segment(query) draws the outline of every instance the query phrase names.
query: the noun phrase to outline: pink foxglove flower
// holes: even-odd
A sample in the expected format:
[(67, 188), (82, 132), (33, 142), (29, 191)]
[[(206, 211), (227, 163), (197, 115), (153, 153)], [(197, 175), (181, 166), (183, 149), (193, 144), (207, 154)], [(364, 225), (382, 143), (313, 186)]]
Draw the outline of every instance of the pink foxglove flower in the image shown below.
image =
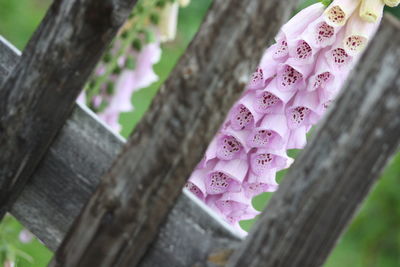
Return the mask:
[(227, 119), (209, 146), (203, 159), (189, 178), (186, 189), (193, 193), (224, 218), (229, 223), (240, 231), (238, 221), (253, 218), (259, 213), (252, 207), (251, 198), (264, 192), (277, 191), (276, 172), (289, 167), (293, 160), (287, 156), (287, 150), (295, 148), (299, 149), (305, 146), (307, 133), (321, 118), (329, 105), (333, 101), (362, 51), (375, 32), (382, 15), (383, 5), (379, 5), (377, 23), (368, 22), (360, 17), (360, 1), (352, 0), (335, 0), (326, 9), (320, 2), (301, 11), (282, 27), (276, 38), (276, 43), (266, 50), (256, 71), (252, 76), (246, 90), (230, 111)]
[(113, 96), (112, 96), (109, 104), (105, 110), (99, 114), (99, 117), (103, 119), (111, 128), (118, 132), (122, 129), (118, 121), (121, 112), (128, 112), (134, 109), (133, 108), (131, 101), (132, 94), (139, 89), (147, 87), (158, 80), (158, 78), (153, 69), (153, 65), (159, 61), (161, 56), (161, 49), (158, 42), (148, 44), (136, 55), (136, 66), (134, 70), (124, 69), (115, 82), (115, 91)]

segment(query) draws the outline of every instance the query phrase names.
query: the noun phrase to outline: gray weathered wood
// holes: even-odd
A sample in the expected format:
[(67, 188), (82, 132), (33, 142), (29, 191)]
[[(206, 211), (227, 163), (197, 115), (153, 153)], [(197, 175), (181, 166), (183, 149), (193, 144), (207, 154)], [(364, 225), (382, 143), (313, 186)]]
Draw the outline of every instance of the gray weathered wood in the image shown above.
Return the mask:
[(15, 66), (19, 59), (20, 53), (20, 51), (16, 48), (0, 35), (0, 84), (3, 83), (3, 82), (8, 75)]
[(0, 219), (9, 208), (22, 190), (26, 182), (32, 174), (59, 130), (63, 125), (71, 111), (76, 98), (102, 53), (119, 28), (128, 16), (136, 0), (106, 0), (102, 1), (90, 0), (61, 0), (54, 1), (39, 27), (28, 44), (19, 63), (15, 69), (1, 85), (0, 98)]
[(200, 159), (207, 145), (224, 119), (226, 113), (243, 89), (251, 70), (254, 70), (266, 44), (271, 41), (279, 28), (287, 19), (296, 6), (297, 1), (228, 0), (230, 1), (215, 1), (200, 30), (163, 87), (155, 98), (150, 109), (138, 125), (121, 154), (108, 172), (57, 252), (51, 266), (137, 266), (142, 257), (156, 236), (160, 226), (167, 215), (186, 180)]
[[(11, 209), (11, 213), (28, 228), (52, 250), (56, 250), (62, 239), (83, 206), (93, 192), (101, 177), (109, 167), (124, 143), (121, 137), (110, 132), (104, 125), (99, 122), (89, 110), (76, 105), (70, 117), (48, 151), (43, 160)], [(207, 208), (193, 200), (186, 192), (178, 200), (151, 249), (146, 255), (140, 266), (145, 267), (160, 266), (167, 261), (169, 266), (184, 267), (200, 263), (204, 266), (211, 266), (211, 262), (206, 262), (209, 255), (221, 253), (229, 255), (232, 250), (237, 247), (240, 238), (228, 230), (221, 220), (210, 214)], [(18, 51), (11, 49), (9, 44), (0, 36), (0, 70), (4, 70), (0, 75), (0, 83), (18, 62)]]
[(233, 267), (270, 267), (321, 266), (346, 226), (380, 174), (385, 165), (399, 146), (400, 139), (400, 23), (394, 17), (386, 16), (377, 34), (350, 78), (341, 95), (316, 131), (311, 141), (297, 159), (249, 236), (239, 251), (232, 258), (228, 266)]

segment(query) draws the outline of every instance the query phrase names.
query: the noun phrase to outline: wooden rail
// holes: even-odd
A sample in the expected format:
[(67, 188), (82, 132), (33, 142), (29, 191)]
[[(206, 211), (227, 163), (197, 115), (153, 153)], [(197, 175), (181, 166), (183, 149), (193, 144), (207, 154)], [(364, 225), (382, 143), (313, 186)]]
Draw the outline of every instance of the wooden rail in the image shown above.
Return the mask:
[[(47, 154), (11, 209), (11, 213), (40, 239), (46, 246), (55, 252), (72, 223), (95, 189), (101, 177), (109, 167), (119, 152), (124, 142), (123, 138), (109, 131), (107, 127), (101, 123), (91, 111), (79, 105), (75, 105), (72, 114), (53, 143)], [(160, 266), (165, 262), (177, 267), (191, 266), (197, 263), (205, 263), (210, 254), (220, 253), (228, 255), (237, 247), (241, 238), (233, 233), (220, 218), (216, 216), (206, 207), (197, 201), (188, 193), (184, 193), (180, 197), (172, 210), (153, 245), (149, 250), (142, 262), (141, 267)], [(19, 59), (17, 50), (0, 37), (0, 84), (13, 68)]]

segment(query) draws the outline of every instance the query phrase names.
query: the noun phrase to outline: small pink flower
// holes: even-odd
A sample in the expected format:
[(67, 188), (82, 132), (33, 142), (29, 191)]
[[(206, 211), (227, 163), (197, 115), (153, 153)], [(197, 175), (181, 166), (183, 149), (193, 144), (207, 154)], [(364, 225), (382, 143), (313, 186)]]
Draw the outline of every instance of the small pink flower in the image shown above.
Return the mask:
[(252, 133), (248, 135), (248, 142), (249, 146), (258, 148), (281, 149), (285, 148), (285, 141), (288, 133), (288, 129), (285, 116), (278, 114), (272, 114), (264, 117), (259, 126), (253, 129)]
[(337, 27), (343, 26), (358, 6), (360, 1), (348, 0), (334, 0), (329, 7), (325, 10), (324, 14), (325, 16), (326, 22), (332, 26)]
[(33, 240), (34, 236), (30, 231), (26, 229), (22, 229), (19, 234), (19, 240), (23, 243), (29, 243)]

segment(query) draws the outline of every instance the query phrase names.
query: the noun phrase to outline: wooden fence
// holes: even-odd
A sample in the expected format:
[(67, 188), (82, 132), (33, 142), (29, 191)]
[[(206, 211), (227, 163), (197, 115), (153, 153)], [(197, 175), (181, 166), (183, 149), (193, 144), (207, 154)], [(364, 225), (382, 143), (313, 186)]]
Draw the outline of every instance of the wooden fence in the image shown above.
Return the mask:
[(256, 225), (245, 241), (234, 233), (203, 204), (181, 189), (234, 101), (242, 91), (266, 44), (271, 43), (279, 27), (287, 20), (299, 1), (220, 0), (214, 2), (200, 30), (154, 100), (151, 107), (127, 142), (107, 129), (87, 108), (74, 104), (75, 99), (106, 46), (127, 17), (136, 0), (63, 0), (55, 1), (22, 55), (5, 40), (0, 39), (0, 165), (0, 218), (8, 210), (56, 253), (49, 266), (241, 266), (321, 266), (338, 238), (400, 142), (400, 23), (390, 16), (385, 17), (377, 34), (344, 88), (341, 95), (320, 124), (308, 145), (298, 158)]

